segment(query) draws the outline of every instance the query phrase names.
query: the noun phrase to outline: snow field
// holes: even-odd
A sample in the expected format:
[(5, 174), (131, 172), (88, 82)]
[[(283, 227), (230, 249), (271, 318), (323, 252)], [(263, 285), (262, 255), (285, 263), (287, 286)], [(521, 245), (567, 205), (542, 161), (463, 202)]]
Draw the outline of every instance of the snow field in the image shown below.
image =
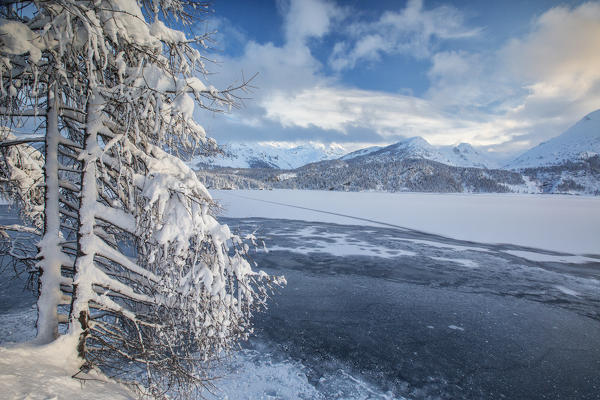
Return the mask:
[(510, 244), (579, 255), (600, 255), (600, 198), (556, 195), (477, 194), (386, 193), (370, 192), (337, 192), (298, 190), (280, 190), (258, 191), (248, 190), (222, 191), (214, 190), (212, 196), (223, 204), (223, 216), (233, 218), (255, 217), (312, 221), (343, 224), (399, 227), (436, 234), (451, 238), (481, 243)]

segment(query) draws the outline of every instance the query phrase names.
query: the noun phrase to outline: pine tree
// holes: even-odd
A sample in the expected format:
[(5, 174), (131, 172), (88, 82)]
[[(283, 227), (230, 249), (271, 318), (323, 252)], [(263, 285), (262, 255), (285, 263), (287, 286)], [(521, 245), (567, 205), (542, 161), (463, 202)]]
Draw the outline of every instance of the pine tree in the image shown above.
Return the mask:
[[(204, 2), (157, 0), (138, 3), (133, 0), (69, 1), (6, 4), (0, 29), (2, 126), (6, 132), (32, 127), (43, 134), (22, 141), (7, 135), (1, 144), (5, 158), (2, 171), (15, 199), (37, 198), (39, 207), (38, 215), (24, 207), (22, 212), (36, 228), (44, 227), (38, 245), (39, 296), (38, 341), (43, 344), (56, 339), (61, 331), (76, 347), (84, 368), (99, 366), (116, 373), (123, 366), (143, 368), (147, 379), (144, 383), (156, 396), (174, 385), (187, 387), (208, 381), (206, 363), (250, 333), (250, 314), (265, 303), (271, 283), (282, 284), (284, 280), (253, 272), (246, 258), (247, 245), (211, 216), (212, 199), (193, 171), (177, 157), (198, 148), (207, 154), (217, 148), (193, 118), (194, 106), (217, 112), (236, 105), (237, 94), (247, 83), (220, 91), (201, 82), (206, 57), (200, 51), (208, 39), (207, 35), (188, 39), (184, 32), (166, 27), (165, 21), (176, 21), (182, 27), (207, 8)], [(30, 167), (15, 162), (15, 149), (33, 148), (27, 141), (44, 141), (44, 151), (35, 157), (39, 182), (28, 186), (12, 177)], [(44, 195), (43, 207), (39, 200), (41, 191)]]

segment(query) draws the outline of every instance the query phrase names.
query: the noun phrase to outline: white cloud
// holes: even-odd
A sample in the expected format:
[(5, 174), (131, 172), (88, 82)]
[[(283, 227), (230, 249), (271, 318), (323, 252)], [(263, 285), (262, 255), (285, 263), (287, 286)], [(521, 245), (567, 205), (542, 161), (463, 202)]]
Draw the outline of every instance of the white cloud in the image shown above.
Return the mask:
[(219, 136), (218, 132), (232, 127), (239, 131), (244, 125), (259, 129), (265, 122), (265, 110), (262, 105), (277, 92), (293, 93), (319, 85), (329, 85), (335, 79), (322, 74), (322, 65), (313, 55), (308, 45), (309, 40), (321, 37), (331, 29), (332, 21), (343, 17), (344, 11), (327, 0), (292, 0), (279, 4), (283, 14), (285, 41), (281, 46), (271, 42), (261, 43), (251, 40), (246, 41), (242, 54), (236, 57), (219, 56), (221, 69), (218, 74), (209, 77), (216, 87), (225, 87), (231, 84), (233, 79), (241, 80), (242, 72), (246, 79), (257, 73), (257, 77), (250, 84), (255, 88), (248, 95), (243, 107), (221, 121), (211, 119), (209, 127), (211, 134)]
[(506, 74), (506, 69), (501, 58), (496, 52), (474, 53), (457, 50), (438, 52), (431, 59), (432, 64), (427, 74), (431, 84), (423, 97), (449, 111), (461, 113), (470, 112), (488, 112), (496, 115), (505, 113), (522, 103), (523, 97), (526, 93), (514, 79), (509, 79)]
[(339, 18), (343, 16), (344, 12), (332, 2), (321, 0), (292, 0), (284, 5), (285, 30), (286, 40), (289, 43), (300, 42), (304, 43), (307, 38), (320, 38), (329, 31), (333, 19)]
[(330, 87), (317, 87), (309, 90), (305, 90), (292, 96), (282, 92), (270, 97), (263, 102), (267, 118), (278, 122), (285, 127), (315, 128), (345, 132), (352, 128), (365, 128), (375, 131), (385, 140), (392, 141), (411, 136), (422, 136), (433, 144), (442, 145), (455, 144), (462, 141), (467, 141), (475, 145), (488, 145), (509, 140), (524, 127), (515, 121), (496, 118), (484, 121), (445, 113), (429, 101), (409, 96), (362, 90)]
[(245, 71), (247, 75), (258, 73), (258, 77), (253, 83), (258, 89), (253, 97), (257, 100), (269, 96), (272, 91), (276, 90), (293, 91), (324, 84), (333, 80), (322, 73), (322, 64), (313, 55), (308, 45), (308, 40), (322, 37), (331, 29), (333, 21), (344, 17), (345, 11), (326, 0), (291, 0), (280, 4), (283, 13), (285, 41), (282, 45), (277, 45), (271, 42), (261, 43), (251, 40), (247, 41), (242, 55), (238, 57), (220, 57), (224, 68), (216, 79), (221, 79), (224, 83), (231, 80), (231, 76)]
[(418, 58), (425, 58), (432, 55), (432, 47), (436, 40), (446, 40), (468, 38), (479, 34), (480, 28), (468, 28), (464, 26), (464, 17), (457, 9), (449, 6), (439, 6), (430, 10), (423, 9), (423, 0), (409, 0), (405, 8), (399, 12), (386, 12), (376, 21), (371, 23), (357, 22), (349, 25), (347, 29), (351, 38), (339, 45), (332, 54), (329, 61), (332, 68), (339, 71), (348, 68), (352, 68), (360, 61), (372, 62), (378, 60), (382, 54), (406, 54)]
[(534, 21), (531, 32), (525, 38), (512, 40), (500, 53), (512, 78), (528, 91), (523, 103), (514, 109), (513, 115), (524, 118), (554, 118), (558, 116), (568, 119), (567, 115), (578, 114), (580, 118), (585, 113), (600, 108), (600, 3), (586, 3), (574, 8), (558, 7), (549, 10)]

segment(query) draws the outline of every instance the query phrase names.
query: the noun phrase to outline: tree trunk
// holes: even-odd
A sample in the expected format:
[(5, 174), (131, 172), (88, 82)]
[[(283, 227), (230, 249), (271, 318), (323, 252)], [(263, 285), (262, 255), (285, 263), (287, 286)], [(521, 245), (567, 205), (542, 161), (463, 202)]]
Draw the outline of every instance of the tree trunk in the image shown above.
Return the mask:
[(87, 104), (86, 130), (84, 140), (84, 148), (81, 154), (80, 158), (83, 163), (81, 190), (81, 200), (79, 214), (78, 241), (78, 253), (75, 262), (74, 292), (70, 318), (69, 334), (78, 336), (79, 343), (77, 347), (79, 356), (85, 358), (86, 349), (85, 345), (89, 332), (89, 303), (94, 294), (92, 285), (94, 278), (95, 263), (94, 258), (96, 251), (95, 241), (98, 240), (94, 232), (98, 188), (97, 187), (97, 167), (96, 162), (100, 149), (98, 144), (97, 133), (102, 123), (103, 98), (96, 89), (92, 89)]
[(37, 332), (36, 342), (43, 344), (49, 343), (58, 337), (58, 307), (62, 299), (62, 293), (60, 289), (61, 278), (61, 264), (65, 256), (61, 250), (60, 243), (61, 239), (60, 228), (59, 200), (58, 151), (60, 136), (58, 124), (59, 100), (57, 82), (54, 82), (48, 89), (48, 106), (46, 118), (47, 128), (45, 151), (45, 165), (44, 169), (45, 187), (45, 206), (44, 235), (38, 246), (40, 260), (38, 264), (40, 271), (39, 287), (40, 293), (37, 304), (38, 309)]

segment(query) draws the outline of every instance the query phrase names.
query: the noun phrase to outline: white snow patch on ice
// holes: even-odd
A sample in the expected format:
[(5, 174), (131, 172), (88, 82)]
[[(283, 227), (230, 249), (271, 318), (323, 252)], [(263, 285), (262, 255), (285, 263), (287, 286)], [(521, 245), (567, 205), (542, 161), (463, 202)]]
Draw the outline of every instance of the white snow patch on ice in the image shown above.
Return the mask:
[(468, 268), (479, 268), (479, 264), (472, 260), (466, 259), (458, 259), (442, 257), (429, 257), (432, 259), (445, 262), (450, 262), (458, 264)]
[(598, 239), (600, 235), (600, 198), (577, 196), (508, 194), (445, 194), (311, 191), (305, 190), (284, 190), (262, 191), (238, 190), (234, 191), (213, 191), (214, 198), (220, 200), (225, 207), (224, 216), (235, 218), (255, 217), (302, 220), (346, 224), (380, 226), (389, 224), (458, 239), (484, 243), (507, 243), (576, 254), (600, 254)]
[(339, 257), (350, 256), (368, 256), (388, 258), (403, 256), (416, 256), (415, 252), (405, 250), (388, 248), (380, 246), (375, 246), (366, 242), (354, 240), (350, 241), (345, 235), (327, 235), (328, 241), (320, 240), (309, 240), (306, 235), (303, 236), (299, 231), (298, 236), (303, 239), (299, 242), (303, 245), (277, 246), (267, 246), (267, 251), (288, 251), (302, 254), (317, 253), (324, 253)]
[(563, 293), (568, 295), (577, 297), (580, 296), (580, 293), (576, 291), (560, 285), (555, 285), (554, 287)]
[(448, 328), (454, 330), (464, 331), (465, 329), (462, 327), (454, 325), (449, 325)]
[(302, 228), (295, 230), (293, 234), (295, 237), (304, 238), (310, 238), (315, 236), (318, 235), (318, 231), (312, 227), (302, 227)]
[(600, 263), (600, 258), (594, 258), (577, 255), (554, 255), (535, 252), (528, 251), (514, 250), (506, 250), (503, 252), (519, 257), (524, 258), (531, 261), (542, 262), (570, 263), (573, 264)]
[(489, 250), (485, 248), (469, 246), (455, 245), (450, 244), (431, 241), (418, 239), (400, 238), (395, 238), (394, 240), (406, 241), (410, 242), (429, 246), (439, 248), (448, 249), (456, 251), (470, 251), (489, 252)]

